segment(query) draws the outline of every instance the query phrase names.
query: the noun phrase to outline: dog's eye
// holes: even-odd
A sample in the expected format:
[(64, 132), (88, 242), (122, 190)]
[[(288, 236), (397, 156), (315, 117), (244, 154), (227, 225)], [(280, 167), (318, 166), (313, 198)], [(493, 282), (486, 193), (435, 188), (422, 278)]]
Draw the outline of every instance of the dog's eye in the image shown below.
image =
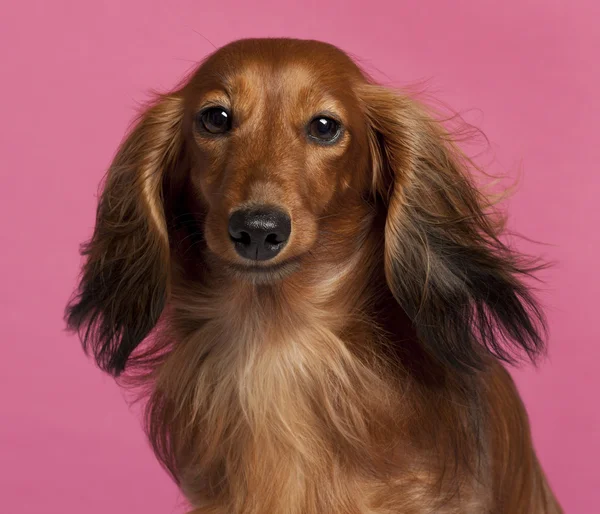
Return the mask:
[(231, 128), (231, 115), (225, 108), (219, 107), (211, 107), (200, 112), (197, 118), (197, 124), (199, 128), (212, 134), (222, 134), (228, 132)]
[(311, 121), (308, 128), (308, 135), (312, 138), (321, 142), (331, 143), (337, 139), (341, 132), (341, 126), (339, 122), (331, 118), (323, 116), (318, 116)]

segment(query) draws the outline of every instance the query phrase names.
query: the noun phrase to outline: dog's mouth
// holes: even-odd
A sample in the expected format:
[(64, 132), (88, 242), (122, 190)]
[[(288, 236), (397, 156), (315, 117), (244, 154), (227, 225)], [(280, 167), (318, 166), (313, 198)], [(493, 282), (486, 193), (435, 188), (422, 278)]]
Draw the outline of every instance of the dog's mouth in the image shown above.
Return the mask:
[(228, 269), (238, 278), (258, 284), (266, 284), (280, 281), (298, 270), (300, 263), (298, 259), (291, 259), (275, 264), (263, 264), (259, 265), (250, 263), (246, 264), (232, 263), (227, 264)]

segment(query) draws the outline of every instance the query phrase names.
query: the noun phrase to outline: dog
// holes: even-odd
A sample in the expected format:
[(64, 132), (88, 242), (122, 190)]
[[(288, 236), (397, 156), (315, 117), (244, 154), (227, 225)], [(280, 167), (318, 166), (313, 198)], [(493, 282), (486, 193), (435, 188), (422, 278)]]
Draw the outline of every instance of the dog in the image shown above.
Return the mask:
[(67, 308), (66, 321), (101, 367), (145, 399), (147, 433), (158, 459), (176, 481), (197, 514), (382, 514), (451, 513), (536, 514), (561, 512), (532, 447), (527, 414), (504, 364), (537, 357), (544, 352), (545, 317), (526, 282), (541, 266), (504, 243), (502, 215), (471, 173), (477, 170), (432, 110), (412, 96), (377, 84), (343, 51), (323, 42), (288, 39), (252, 39), (233, 42), (211, 54), (183, 84), (158, 98), (143, 112), (117, 152), (102, 188), (93, 235), (81, 250), (85, 260), (79, 284)]

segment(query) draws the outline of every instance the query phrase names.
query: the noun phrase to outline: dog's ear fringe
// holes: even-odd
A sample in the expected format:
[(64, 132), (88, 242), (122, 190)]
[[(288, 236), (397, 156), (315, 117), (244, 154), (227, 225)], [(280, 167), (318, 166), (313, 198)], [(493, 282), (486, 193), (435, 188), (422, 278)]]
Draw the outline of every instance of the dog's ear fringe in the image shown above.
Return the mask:
[(169, 246), (162, 197), (163, 176), (176, 166), (181, 150), (182, 98), (176, 94), (160, 96), (141, 116), (119, 149), (105, 178), (96, 213), (96, 222), (92, 238), (82, 246), (81, 253), (85, 260), (77, 289), (67, 305), (65, 319), (68, 329), (78, 333), (85, 351), (93, 354), (100, 368), (116, 376), (124, 370), (129, 356), (154, 327), (160, 318), (168, 295), (169, 279)]
[(482, 369), (491, 356), (513, 365), (524, 357), (533, 361), (545, 350), (546, 320), (527, 282), (548, 265), (519, 253), (503, 241), (505, 218), (495, 206), (499, 198), (485, 196), (470, 173), (478, 168), (461, 152), (452, 136), (427, 108), (412, 98), (384, 87), (369, 84), (362, 87), (358, 94), (371, 130), (369, 136), (374, 172), (373, 187), (387, 209), (385, 236), (385, 265), (388, 284), (397, 301), (411, 318), (421, 342), (429, 353), (446, 366), (467, 373)]

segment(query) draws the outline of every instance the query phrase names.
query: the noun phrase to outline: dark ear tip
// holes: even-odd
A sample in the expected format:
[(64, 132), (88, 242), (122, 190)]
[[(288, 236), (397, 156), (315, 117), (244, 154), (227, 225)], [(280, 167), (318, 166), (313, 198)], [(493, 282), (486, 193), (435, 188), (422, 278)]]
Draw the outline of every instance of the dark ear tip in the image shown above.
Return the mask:
[(106, 366), (100, 366), (102, 370), (110, 375), (114, 378), (119, 378), (124, 371), (126, 367), (126, 363), (122, 363), (111, 363)]
[(113, 354), (109, 355), (100, 350), (100, 352), (93, 355), (95, 361), (98, 368), (107, 374), (117, 379), (126, 369), (129, 355), (118, 354)]
[(90, 349), (90, 327), (85, 325), (84, 320), (80, 319), (74, 312), (73, 305), (68, 305), (65, 311), (64, 320), (66, 325), (65, 332), (77, 335), (81, 343), (83, 349), (86, 355), (92, 353), (97, 366), (104, 372), (116, 378), (117, 378), (125, 371), (127, 358), (121, 355), (117, 355), (110, 358), (102, 354), (103, 346), (98, 346), (100, 353), (96, 353), (93, 341)]

